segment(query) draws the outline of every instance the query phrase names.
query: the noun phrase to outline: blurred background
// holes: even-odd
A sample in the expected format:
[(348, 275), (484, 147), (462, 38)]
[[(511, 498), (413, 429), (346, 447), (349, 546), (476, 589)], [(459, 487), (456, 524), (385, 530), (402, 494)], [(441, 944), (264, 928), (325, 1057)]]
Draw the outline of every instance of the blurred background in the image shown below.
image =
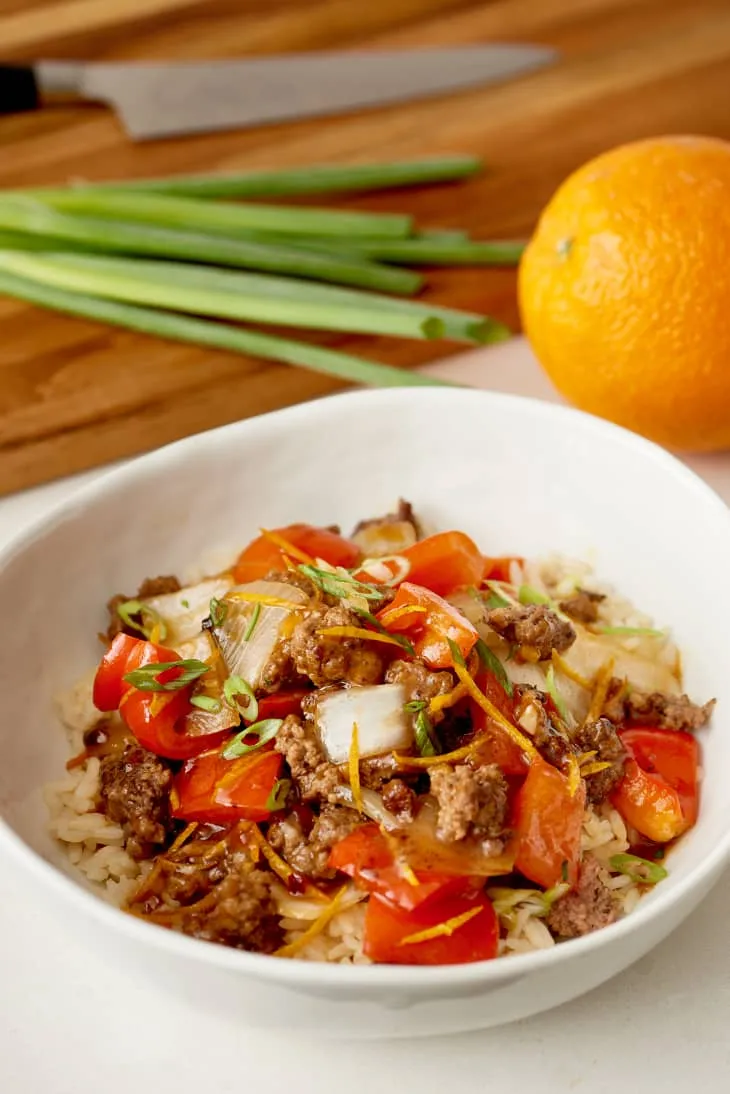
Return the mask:
[[(730, 138), (730, 6), (726, 0), (490, 0), (221, 0), (1, 0), (0, 11), (2, 61), (20, 63), (41, 58), (94, 60), (213, 59), (303, 51), (425, 47), (491, 42), (520, 42), (553, 46), (560, 54), (554, 64), (506, 83), (383, 108), (246, 130), (140, 143), (129, 141), (113, 112), (100, 105), (74, 103), (0, 118), (0, 187), (11, 188), (189, 172), (248, 170), (329, 162), (343, 164), (466, 152), (484, 158), (484, 172), (462, 183), (326, 200), (338, 208), (412, 213), (425, 228), (464, 229), (483, 239), (527, 239), (540, 211), (565, 175), (597, 153), (625, 141), (664, 132), (692, 132)], [(342, 383), (315, 373), (223, 352), (179, 345), (40, 310), (0, 296), (0, 493), (154, 447), (189, 433), (336, 390)], [(491, 315), (519, 331), (514, 268), (467, 269), (430, 271), (424, 299)], [(343, 334), (303, 336), (390, 364), (414, 366), (459, 350), (454, 344)]]

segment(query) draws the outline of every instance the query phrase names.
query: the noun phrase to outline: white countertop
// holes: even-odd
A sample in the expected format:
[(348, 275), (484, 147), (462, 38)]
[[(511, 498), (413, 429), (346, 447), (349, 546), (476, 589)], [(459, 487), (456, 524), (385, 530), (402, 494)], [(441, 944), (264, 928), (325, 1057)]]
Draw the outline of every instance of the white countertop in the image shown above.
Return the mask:
[[(38, 905), (23, 877), (5, 873), (5, 863), (0, 878), (0, 1091), (4, 1094), (194, 1094), (277, 1094), (285, 1091), (326, 1094), (353, 1089), (359, 1094), (466, 1094), (494, 1090), (548, 1094), (615, 1094), (620, 1088), (631, 1094), (683, 1094), (694, 1089), (710, 1094), (730, 1089), (730, 875), (725, 876), (705, 903), (670, 939), (625, 973), (587, 996), (547, 1014), (483, 1033), (431, 1040), (360, 1044), (282, 1040), (214, 1017), (193, 1001), (174, 998), (122, 972), (111, 958), (108, 964), (55, 922), (52, 908)], [(504, 346), (467, 355), (432, 368), (434, 372), (483, 387), (556, 399), (521, 339)], [(0, 543), (26, 522), (99, 471), (0, 500)], [(693, 458), (687, 462), (730, 502), (730, 456)]]

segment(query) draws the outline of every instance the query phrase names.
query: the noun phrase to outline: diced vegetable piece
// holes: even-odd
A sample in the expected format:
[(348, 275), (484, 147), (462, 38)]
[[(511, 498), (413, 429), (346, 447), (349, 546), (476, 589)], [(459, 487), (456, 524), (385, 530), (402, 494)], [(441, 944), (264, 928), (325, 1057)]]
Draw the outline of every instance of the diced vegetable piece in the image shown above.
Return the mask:
[(201, 582), (196, 585), (184, 588), (176, 592), (147, 598), (141, 602), (158, 614), (166, 629), (165, 640), (177, 648), (181, 643), (191, 641), (199, 635), (202, 623), (209, 613), (211, 599), (222, 598), (234, 583), (229, 576), (225, 575)]
[[(479, 753), (480, 760), (484, 763), (496, 763), (505, 775), (524, 775), (527, 770), (527, 762), (521, 749), (509, 736), (505, 729), (492, 719), (485, 712), (471, 697), (469, 703), (473, 727), (481, 739)], [(509, 696), (495, 673), (482, 667), (474, 679), (478, 688), (508, 721), (515, 723), (515, 708), (514, 699)]]
[(353, 534), (352, 541), (360, 547), (364, 557), (369, 559), (400, 554), (417, 542), (416, 530), (410, 521), (384, 520), (370, 522)]
[(450, 531), (433, 535), (419, 541), (401, 553), (411, 563), (408, 579), (412, 584), (423, 586), (442, 596), (448, 595), (451, 591), (460, 586), (478, 585), (482, 579), (484, 567), (484, 559), (476, 544), (466, 535), (459, 531)]
[(509, 874), (514, 867), (515, 847), (513, 841), (504, 847), (490, 847), (490, 841), (469, 837), (456, 841), (442, 841), (437, 834), (438, 810), (427, 800), (420, 809), (416, 818), (412, 823), (389, 832), (395, 853), (400, 853), (417, 873), (436, 873), (440, 875), (479, 878)]
[(484, 570), (481, 578), (485, 581), (490, 580), (502, 582), (510, 582), (512, 566), (514, 564), (522, 565), (525, 562), (523, 558), (516, 556), (505, 556), (501, 557), (484, 557)]
[(407, 696), (401, 684), (383, 684), (370, 686), (358, 686), (325, 692), (319, 696), (316, 707), (316, 726), (324, 751), (331, 762), (338, 764), (348, 762), (352, 738), (353, 724), (357, 724), (359, 753), (362, 758), (379, 755), (385, 752), (411, 748), (414, 738), (412, 720), (404, 708)]
[(394, 600), (377, 615), (384, 627), (392, 633), (406, 634), (412, 641), (417, 654), (432, 668), (452, 668), (454, 664), (451, 642), (459, 649), (463, 658), (467, 658), (479, 638), (477, 630), (458, 610), (437, 594), (410, 582), (403, 582), (399, 587)]
[(172, 796), (174, 816), (180, 819), (205, 823), (226, 824), (239, 819), (262, 821), (270, 817), (269, 801), (284, 764), (280, 754), (272, 751), (257, 751), (230, 761), (224, 760), (216, 749), (188, 761), (175, 779)]
[(299, 715), (301, 711), (301, 705), (304, 698), (311, 693), (311, 689), (296, 689), (294, 690), (283, 690), (271, 695), (263, 696), (258, 702), (258, 710), (259, 718), (263, 720), (274, 718), (284, 719), (289, 715)]
[(474, 897), (452, 896), (409, 912), (390, 904), (374, 893), (369, 899), (365, 923), (364, 952), (373, 962), (393, 964), (434, 965), (458, 964), (493, 959), (497, 954), (499, 931), (497, 918), (489, 899), (483, 893)]
[(143, 665), (163, 663), (176, 660), (178, 654), (170, 649), (119, 632), (115, 637), (111, 645), (104, 655), (97, 670), (93, 686), (93, 704), (100, 710), (106, 712), (118, 709), (123, 696), (132, 686), (123, 679), (125, 674)]
[(697, 816), (699, 799), (698, 775), (699, 747), (696, 739), (689, 733), (659, 729), (629, 729), (621, 732), (621, 738), (632, 758), (625, 764), (624, 776), (611, 796), (611, 801), (625, 819), (645, 837), (659, 843), (666, 842), (678, 836), (694, 824)]
[[(227, 732), (239, 725), (240, 717), (238, 709), (225, 701), (224, 688), (228, 675), (225, 663), (215, 647), (214, 642), (209, 632), (203, 630), (192, 640), (180, 644), (178, 648), (181, 658), (197, 659), (210, 665), (210, 671), (200, 677), (192, 691), (191, 701), (193, 705), (185, 717), (184, 732), (192, 736), (202, 736), (207, 734)], [(195, 700), (208, 700), (207, 706), (195, 706)], [(211, 737), (209, 744), (216, 743)]]
[[(292, 609), (289, 605), (307, 604), (307, 595), (297, 587), (279, 582), (254, 581), (243, 585), (234, 586), (222, 601), (218, 625), (213, 627), (213, 634), (230, 675), (239, 676), (249, 683), (254, 692), (261, 686), (263, 673), (280, 639), (282, 624), (290, 617)], [(281, 602), (280, 605), (263, 603), (259, 597)], [(258, 605), (258, 617), (252, 629), (252, 616)]]
[(585, 806), (585, 785), (581, 782), (575, 794), (571, 795), (566, 776), (537, 756), (533, 759), (526, 778), (517, 795), (514, 812), (514, 826), (519, 840), (515, 867), (528, 878), (548, 890), (561, 881), (576, 882), (581, 845), (581, 835)]
[(329, 865), (352, 878), (362, 889), (379, 894), (398, 906), (410, 910), (449, 894), (461, 893), (474, 888), (474, 881), (467, 877), (439, 874), (433, 871), (412, 871), (405, 857), (400, 861), (394, 853), (399, 845), (384, 834), (376, 824), (366, 824), (355, 830), (333, 847), (329, 860)]
[[(275, 534), (313, 559), (320, 558), (331, 565), (349, 568), (355, 565), (361, 556), (361, 550), (357, 544), (327, 529), (301, 523), (276, 529)], [(234, 568), (234, 578), (239, 584), (264, 578), (270, 570), (284, 571), (286, 567), (284, 552), (274, 539), (261, 535), (252, 541), (241, 553)]]

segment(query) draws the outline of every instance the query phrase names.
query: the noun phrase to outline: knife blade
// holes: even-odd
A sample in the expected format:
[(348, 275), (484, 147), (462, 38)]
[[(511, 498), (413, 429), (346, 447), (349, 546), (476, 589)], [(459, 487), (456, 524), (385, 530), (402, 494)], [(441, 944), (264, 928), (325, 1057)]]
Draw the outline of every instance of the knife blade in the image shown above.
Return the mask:
[(135, 141), (255, 126), (259, 124), (336, 114), (440, 95), (506, 80), (550, 64), (558, 55), (550, 48), (523, 44), (494, 44), (398, 51), (324, 52), (205, 62), (112, 62), (40, 61), (30, 65), (0, 65), (0, 114), (39, 108), (48, 97), (61, 95), (102, 102), (115, 109), (128, 135)]

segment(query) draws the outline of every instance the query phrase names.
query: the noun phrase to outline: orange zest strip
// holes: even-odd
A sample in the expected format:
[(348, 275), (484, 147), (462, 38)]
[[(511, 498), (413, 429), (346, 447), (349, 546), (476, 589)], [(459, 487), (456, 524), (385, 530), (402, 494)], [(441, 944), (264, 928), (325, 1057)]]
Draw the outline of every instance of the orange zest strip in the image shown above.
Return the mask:
[(324, 636), (355, 638), (389, 644), (402, 648), (401, 643), (394, 638), (388, 635), (381, 634), (377, 632), (354, 626), (332, 626), (318, 629), (317, 634)]
[(612, 765), (608, 762), (602, 761), (604, 762), (598, 762), (590, 763), (581, 768), (581, 776), (586, 777), (607, 769)]
[(290, 610), (303, 610), (306, 606), (304, 604), (263, 594), (244, 592), (246, 591), (235, 591), (228, 594), (227, 599), (232, 599), (260, 604), (265, 606), (286, 608)]
[(83, 751), (68, 760), (65, 765), (67, 771), (70, 771), (82, 765), (90, 756), (85, 748)]
[(393, 609), (385, 613), (381, 617), (381, 622), (386, 626), (405, 616), (409, 616), (417, 614), (427, 614), (428, 610), (426, 607), (417, 605), (406, 605)]
[(557, 651), (552, 650), (552, 659), (555, 669), (563, 675), (588, 691), (593, 687), (591, 682), (573, 669)]
[(188, 824), (177, 836), (166, 853), (169, 854), (178, 850), (185, 843), (198, 827), (198, 822), (194, 821)]
[(480, 905), (461, 914), (425, 930), (408, 935), (399, 941), (399, 946), (416, 944), (428, 941), (441, 936), (450, 936), (484, 910)]
[(380, 831), (385, 841), (403, 878), (413, 887), (417, 887), (420, 883), (415, 873), (403, 855), (397, 841), (381, 824)]
[(276, 531), (272, 531), (264, 528), (259, 528), (260, 534), (278, 547), (286, 554), (293, 558), (297, 559), (301, 562), (310, 565), (314, 563), (314, 558), (299, 548), (294, 545)]
[(445, 694), (436, 696), (429, 702), (429, 713), (433, 714), (441, 711), (454, 705), (467, 695), (467, 690), (464, 684), (460, 682), (453, 690)]
[(567, 759), (568, 772), (567, 775), (567, 785), (569, 796), (574, 797), (580, 786), (582, 772), (575, 754), (570, 753)]
[(338, 891), (316, 920), (297, 938), (292, 942), (280, 948), (274, 952), (274, 956), (285, 958), (293, 957), (311, 941), (321, 933), (342, 907), (345, 894), (349, 887), (349, 881)]
[(363, 813), (363, 804), (360, 779), (360, 760), (358, 730), (357, 722), (353, 722), (348, 764), (350, 785), (352, 791), (353, 803), (358, 812)]
[(399, 765), (420, 768), (426, 768), (437, 764), (457, 762), (467, 758), (477, 751), (480, 744), (478, 740), (444, 755), (419, 757), (404, 755), (395, 751), (391, 754)]
[[(296, 872), (278, 854), (273, 847), (262, 834), (257, 824), (250, 822), (246, 822), (242, 829), (246, 837), (251, 839), (252, 844), (257, 846), (273, 872), (286, 884)], [(325, 900), (327, 899), (321, 891), (311, 883), (306, 884), (305, 895), (313, 899)]]
[(598, 670), (594, 678), (593, 685), (594, 689), (589, 709), (585, 721), (585, 725), (595, 721), (599, 718), (606, 700), (612, 677), (614, 664), (614, 660), (610, 659)]
[(494, 705), (481, 691), (473, 680), (465, 666), (455, 662), (454, 670), (469, 694), (491, 719), (499, 725), (531, 761), (538, 756), (537, 750), (525, 735), (508, 721)]

